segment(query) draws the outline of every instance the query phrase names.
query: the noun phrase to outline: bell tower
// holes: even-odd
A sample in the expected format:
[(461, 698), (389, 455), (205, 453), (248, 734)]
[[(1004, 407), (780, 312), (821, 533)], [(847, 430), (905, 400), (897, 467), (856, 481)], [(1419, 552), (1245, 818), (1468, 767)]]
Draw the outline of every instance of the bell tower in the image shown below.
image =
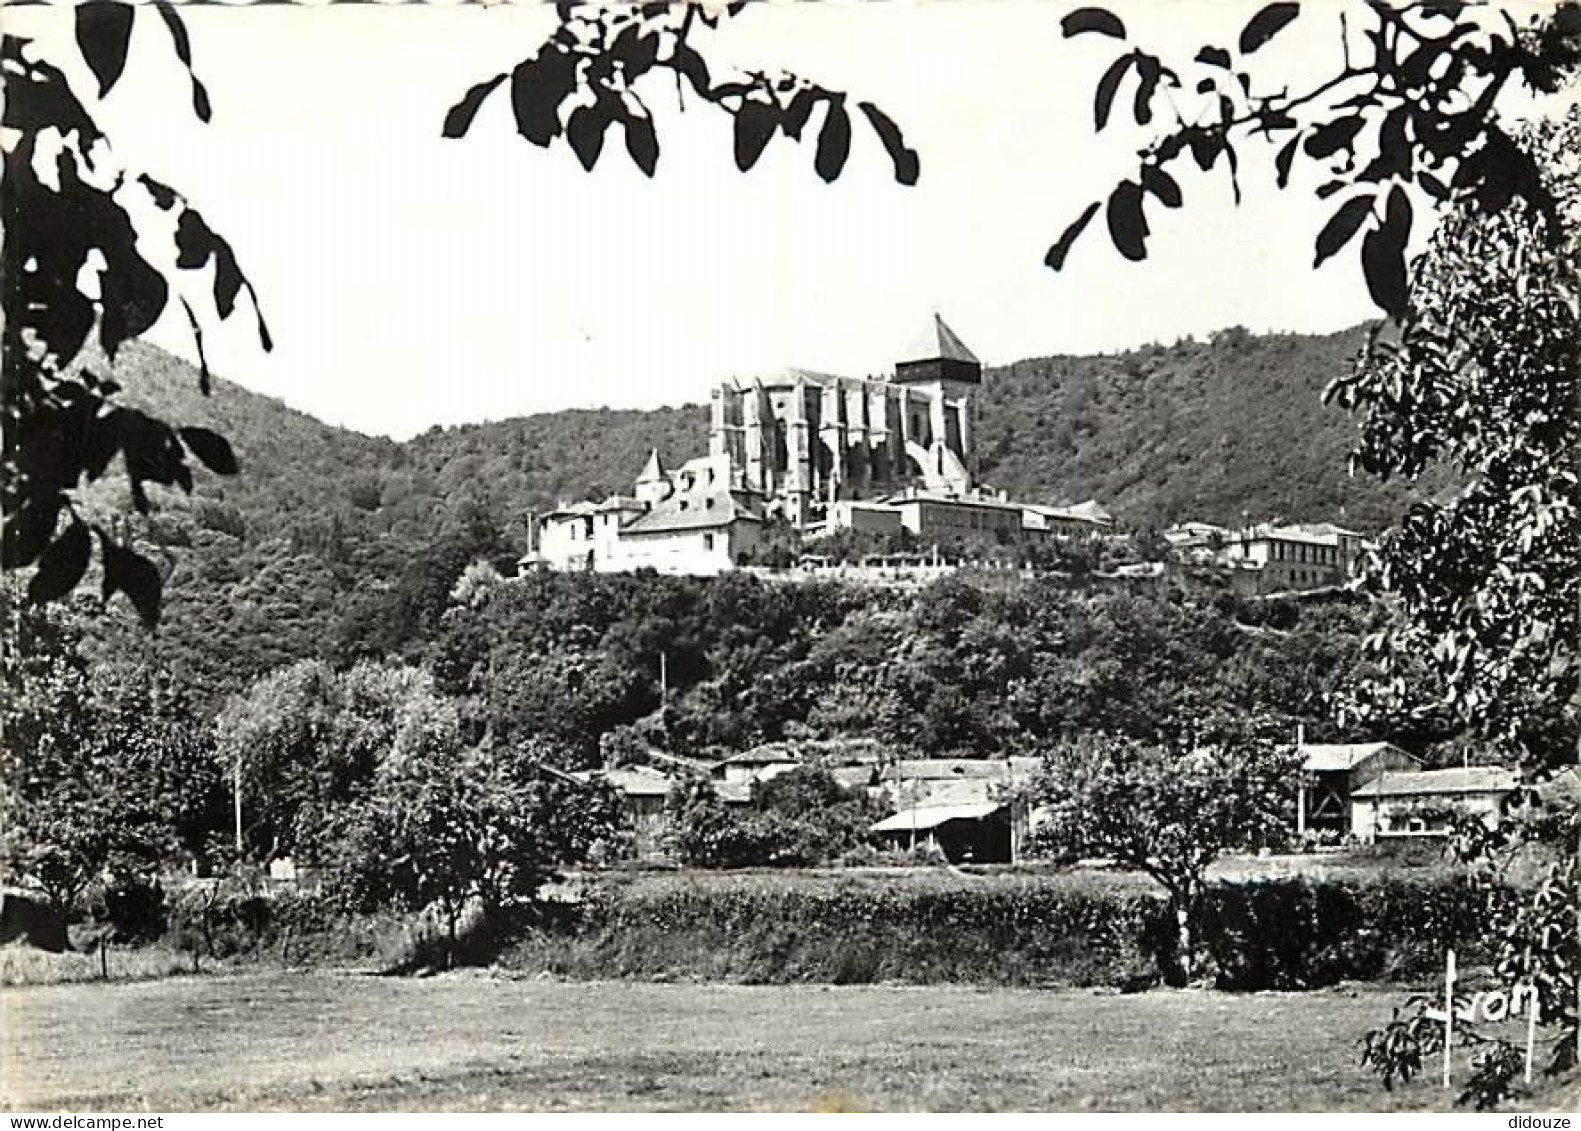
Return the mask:
[(929, 403), (929, 442), (925, 447), (931, 466), (955, 493), (964, 493), (971, 488), (977, 465), (973, 444), (971, 402), (982, 381), (982, 363), (936, 312), (903, 352), (895, 367), (895, 382), (926, 395)]

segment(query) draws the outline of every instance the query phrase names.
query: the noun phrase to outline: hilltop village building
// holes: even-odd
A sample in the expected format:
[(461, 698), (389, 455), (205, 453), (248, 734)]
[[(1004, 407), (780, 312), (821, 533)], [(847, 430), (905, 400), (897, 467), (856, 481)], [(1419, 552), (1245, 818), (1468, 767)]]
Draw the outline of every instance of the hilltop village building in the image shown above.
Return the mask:
[(920, 540), (976, 536), (1015, 541), (1111, 528), (1113, 519), (1094, 502), (1063, 508), (1017, 503), (976, 483), (972, 404), (983, 379), (981, 362), (937, 314), (898, 359), (892, 375), (881, 378), (852, 378), (797, 369), (720, 385), (712, 392), (709, 453), (670, 469), (657, 451), (651, 454), (630, 495), (558, 506), (536, 522), (535, 547), (523, 564), (562, 570), (621, 571), (649, 568), (661, 573), (714, 574), (748, 563), (768, 521), (783, 520), (810, 539), (838, 530), (909, 531)]
[(1264, 523), (1237, 530), (1200, 522), (1187, 522), (1166, 529), (1164, 539), (1183, 560), (1228, 566), (1239, 589), (1256, 594), (1304, 591), (1342, 586), (1352, 578), (1368, 543), (1362, 533), (1329, 523), (1275, 525)]

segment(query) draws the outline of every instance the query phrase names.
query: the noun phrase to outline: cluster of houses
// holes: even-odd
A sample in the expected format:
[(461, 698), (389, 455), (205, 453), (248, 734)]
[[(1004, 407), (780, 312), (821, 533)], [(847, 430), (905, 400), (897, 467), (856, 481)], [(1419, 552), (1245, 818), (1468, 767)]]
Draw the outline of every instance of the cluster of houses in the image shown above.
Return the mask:
[(662, 856), (666, 799), (685, 779), (707, 775), (717, 796), (727, 807), (750, 808), (755, 786), (795, 769), (815, 765), (825, 768), (839, 784), (887, 802), (892, 811), (869, 828), (871, 839), (878, 845), (906, 852), (926, 845), (939, 849), (950, 861), (1012, 862), (1020, 858), (1029, 818), (1021, 796), (1039, 764), (1034, 758), (885, 758), (878, 744), (870, 740), (771, 742), (712, 763), (650, 751), (649, 763), (580, 773), (581, 780), (603, 780), (620, 793), (639, 857)]
[[(745, 809), (753, 805), (753, 786), (809, 764), (824, 767), (844, 787), (864, 790), (891, 810), (868, 830), (873, 843), (905, 852), (929, 844), (954, 862), (1014, 863), (1021, 857), (1025, 838), (1038, 819), (1025, 805), (1024, 792), (1040, 764), (1033, 758), (886, 758), (872, 740), (771, 742), (712, 763), (649, 751), (650, 764), (583, 772), (580, 780), (604, 780), (621, 794), (640, 857), (662, 856), (666, 799), (688, 777), (707, 776), (724, 805)], [(1312, 744), (1297, 741), (1301, 764), (1293, 831), (1306, 844), (1360, 843), (1445, 836), (1458, 815), (1472, 814), (1492, 825), (1516, 807), (1552, 804), (1558, 795), (1581, 799), (1581, 775), (1574, 770), (1535, 790), (1524, 789), (1515, 771), (1495, 765), (1423, 769), (1420, 759), (1392, 743)]]

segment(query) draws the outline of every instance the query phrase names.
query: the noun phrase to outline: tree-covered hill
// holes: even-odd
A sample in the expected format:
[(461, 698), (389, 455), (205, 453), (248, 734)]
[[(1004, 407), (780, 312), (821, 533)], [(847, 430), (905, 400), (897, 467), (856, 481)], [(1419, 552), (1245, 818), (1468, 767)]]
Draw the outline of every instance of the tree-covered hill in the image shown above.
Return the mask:
[(1206, 342), (1192, 340), (1094, 357), (1059, 356), (1026, 360), (985, 373), (978, 428), (982, 477), (1016, 497), (1052, 501), (1100, 500), (1128, 524), (1162, 526), (1189, 518), (1235, 525), (1244, 520), (1341, 521), (1365, 530), (1381, 529), (1404, 510), (1411, 488), (1347, 475), (1347, 455), (1355, 439), (1355, 424), (1343, 411), (1321, 404), (1321, 391), (1335, 376), (1349, 371), (1366, 338), (1364, 327), (1321, 336), (1286, 334), (1257, 335), (1238, 328), (1219, 332)]
[[(167, 604), (160, 645), (208, 703), (281, 663), (313, 655), (338, 661), (417, 649), (435, 633), (452, 585), (470, 560), (484, 556), (506, 566), (526, 548), (526, 516), (559, 500), (628, 489), (652, 447), (674, 463), (707, 450), (707, 409), (578, 410), (430, 431), (402, 444), (329, 426), (273, 400), (221, 381), (210, 398), (201, 396), (193, 367), (150, 346), (132, 342), (113, 369), (128, 398), (176, 424), (208, 426), (231, 438), (242, 473), (227, 480), (202, 472), (192, 497), (162, 492), (154, 521), (137, 526), (138, 539), (166, 563)], [(1156, 346), (1103, 357), (1035, 359), (987, 372), (978, 429), (983, 479), (1017, 497), (1055, 502), (1097, 497), (1130, 526), (1159, 525), (1188, 517), (1234, 523), (1242, 518), (1336, 519), (1375, 529), (1403, 510), (1404, 492), (1345, 474), (1353, 424), (1319, 402), (1322, 385), (1347, 368), (1364, 335), (1361, 329), (1320, 337), (1222, 332), (1209, 341)], [(126, 505), (123, 485), (96, 492), (96, 506)], [(111, 617), (102, 632), (133, 634)]]

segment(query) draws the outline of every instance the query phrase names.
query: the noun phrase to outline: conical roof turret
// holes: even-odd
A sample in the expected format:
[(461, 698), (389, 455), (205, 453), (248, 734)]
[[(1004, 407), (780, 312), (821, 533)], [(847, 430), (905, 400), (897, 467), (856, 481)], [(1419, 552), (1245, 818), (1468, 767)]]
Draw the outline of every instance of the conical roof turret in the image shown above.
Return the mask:
[(641, 483), (662, 481), (667, 478), (658, 450), (656, 448), (651, 451), (643, 469), (636, 482)]

